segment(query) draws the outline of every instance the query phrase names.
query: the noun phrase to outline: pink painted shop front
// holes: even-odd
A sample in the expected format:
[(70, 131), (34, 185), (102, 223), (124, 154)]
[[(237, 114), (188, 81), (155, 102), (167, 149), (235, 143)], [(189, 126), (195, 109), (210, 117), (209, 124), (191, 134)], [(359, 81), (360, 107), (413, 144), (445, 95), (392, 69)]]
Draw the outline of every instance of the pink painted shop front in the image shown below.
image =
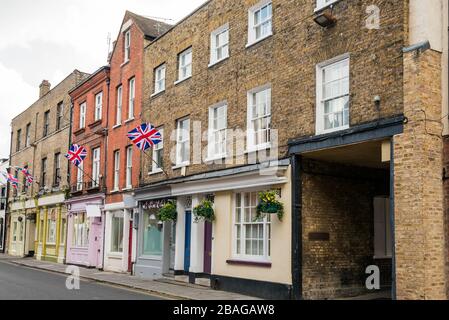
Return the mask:
[(93, 196), (85, 196), (71, 199), (66, 202), (69, 209), (68, 216), (67, 248), (66, 259), (66, 264), (80, 265), (99, 269), (103, 268), (103, 218), (104, 194), (96, 194)]

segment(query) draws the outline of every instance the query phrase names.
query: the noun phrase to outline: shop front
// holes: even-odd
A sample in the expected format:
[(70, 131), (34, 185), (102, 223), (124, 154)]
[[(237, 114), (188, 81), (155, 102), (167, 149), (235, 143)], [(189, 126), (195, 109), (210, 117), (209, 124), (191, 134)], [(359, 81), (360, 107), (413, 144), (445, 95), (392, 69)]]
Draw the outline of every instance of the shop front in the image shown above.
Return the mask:
[(69, 199), (66, 203), (68, 207), (67, 228), (67, 248), (66, 263), (69, 264), (79, 265), (101, 269), (103, 268), (103, 224), (104, 216), (102, 212), (104, 204), (104, 194), (96, 194), (91, 196), (90, 195)]
[(174, 276), (174, 271), (176, 228), (176, 223), (173, 221), (162, 222), (159, 218), (159, 210), (168, 202), (174, 202), (174, 198), (165, 197), (158, 191), (154, 193), (145, 189), (145, 191), (141, 190), (136, 190), (136, 198), (139, 202), (139, 209), (134, 226), (137, 232), (137, 248), (136, 263), (134, 269), (134, 273), (139, 277), (149, 279), (156, 279), (165, 276)]
[(11, 204), (9, 238), (8, 253), (13, 256), (21, 257), (28, 256), (34, 256), (35, 251), (36, 219), (36, 200), (28, 200), (26, 201), (16, 201)]
[(133, 217), (136, 206), (137, 206), (132, 196), (128, 195), (123, 195), (123, 202), (107, 204), (105, 206), (105, 216), (106, 220), (105, 225), (104, 270), (123, 273), (132, 272), (132, 265), (134, 261), (133, 256), (133, 248), (135, 244), (133, 230)]
[[(215, 289), (240, 293), (264, 298), (289, 299), (292, 285), (291, 274), (291, 187), (289, 158), (278, 162), (276, 166), (271, 167), (267, 164), (257, 164), (175, 179), (143, 187), (136, 191), (136, 197), (139, 201), (138, 246), (139, 250), (135, 274), (145, 278), (157, 278), (163, 276), (172, 269), (175, 280), (210, 286)], [(260, 192), (270, 192), (276, 195), (277, 201), (283, 204), (284, 212), (280, 220), (276, 214), (266, 214), (257, 218), (257, 209)], [(159, 208), (169, 199), (176, 202), (176, 223), (160, 222), (157, 215)], [(201, 219), (197, 217), (199, 207), (204, 207), (206, 203), (212, 204), (215, 218), (209, 219)]]

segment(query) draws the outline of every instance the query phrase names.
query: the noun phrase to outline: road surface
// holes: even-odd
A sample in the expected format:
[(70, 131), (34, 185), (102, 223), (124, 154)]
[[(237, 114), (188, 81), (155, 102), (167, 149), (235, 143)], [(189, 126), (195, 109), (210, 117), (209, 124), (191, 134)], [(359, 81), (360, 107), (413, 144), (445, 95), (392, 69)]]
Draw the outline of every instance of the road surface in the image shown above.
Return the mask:
[(0, 260), (0, 300), (28, 300), (32, 299), (43, 300), (156, 300), (161, 299), (144, 293), (89, 281), (80, 280), (80, 290), (67, 290), (66, 285), (67, 275), (53, 273), (11, 264), (6, 260)]

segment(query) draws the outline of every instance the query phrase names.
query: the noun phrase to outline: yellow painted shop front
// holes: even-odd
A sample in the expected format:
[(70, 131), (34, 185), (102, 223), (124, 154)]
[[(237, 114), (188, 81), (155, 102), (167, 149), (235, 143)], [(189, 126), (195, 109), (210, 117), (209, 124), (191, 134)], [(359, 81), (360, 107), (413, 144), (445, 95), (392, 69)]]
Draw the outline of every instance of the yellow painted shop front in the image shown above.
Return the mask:
[(50, 261), (61, 263), (65, 263), (65, 256), (67, 220), (67, 211), (64, 205), (59, 204), (55, 206), (48, 206), (40, 207), (36, 216), (36, 224), (37, 228), (35, 245), (36, 247), (36, 259)]

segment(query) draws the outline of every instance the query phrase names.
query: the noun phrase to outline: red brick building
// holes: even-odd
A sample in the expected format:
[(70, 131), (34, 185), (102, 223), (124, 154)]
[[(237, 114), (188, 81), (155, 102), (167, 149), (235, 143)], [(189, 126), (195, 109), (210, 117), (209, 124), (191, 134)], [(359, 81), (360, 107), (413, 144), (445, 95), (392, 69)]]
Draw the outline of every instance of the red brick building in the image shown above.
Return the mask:
[(106, 185), (106, 217), (104, 266), (106, 270), (119, 271), (131, 271), (132, 259), (132, 228), (130, 223), (135, 203), (132, 198), (131, 191), (139, 184), (140, 162), (140, 151), (132, 146), (127, 137), (129, 131), (141, 124), (143, 68), (143, 54), (145, 46), (157, 37), (168, 30), (170, 26), (161, 22), (146, 18), (127, 11), (123, 20), (117, 39), (114, 43), (113, 50), (110, 56), (111, 73), (110, 78), (110, 102), (108, 116), (108, 143)]
[(87, 151), (87, 157), (79, 167), (71, 165), (71, 174), (70, 187), (72, 198), (66, 202), (69, 204), (68, 223), (67, 262), (101, 268), (103, 264), (103, 218), (100, 211), (104, 207), (105, 193), (105, 183), (106, 157), (107, 151), (106, 140), (108, 121), (109, 85), (109, 77), (110, 69), (107, 65), (99, 69), (83, 82), (70, 91), (72, 102), (72, 132), (71, 143), (83, 146)]

